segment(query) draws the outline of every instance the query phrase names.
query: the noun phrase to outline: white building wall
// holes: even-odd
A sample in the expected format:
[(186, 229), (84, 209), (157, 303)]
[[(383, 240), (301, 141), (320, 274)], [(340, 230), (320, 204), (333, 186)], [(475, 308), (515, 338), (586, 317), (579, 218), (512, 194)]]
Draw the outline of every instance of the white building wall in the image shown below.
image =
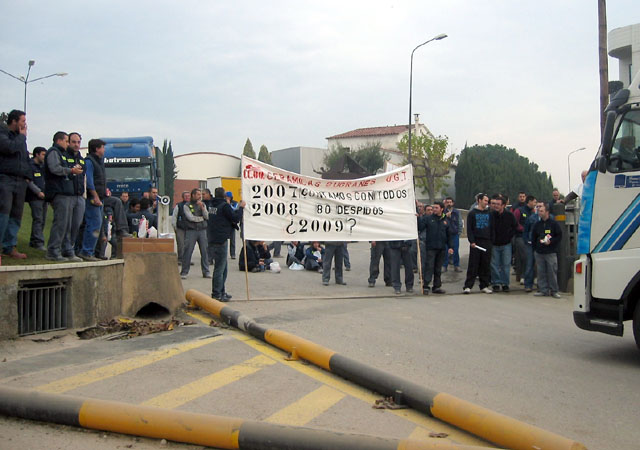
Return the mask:
[(626, 89), (640, 69), (640, 24), (635, 24), (611, 30), (608, 35), (608, 51), (609, 55), (619, 60), (619, 78)]
[(207, 180), (208, 178), (220, 176), (225, 177), (240, 177), (240, 158), (235, 156), (211, 152), (200, 152), (181, 155), (175, 155), (174, 160), (178, 172), (177, 179), (188, 180)]

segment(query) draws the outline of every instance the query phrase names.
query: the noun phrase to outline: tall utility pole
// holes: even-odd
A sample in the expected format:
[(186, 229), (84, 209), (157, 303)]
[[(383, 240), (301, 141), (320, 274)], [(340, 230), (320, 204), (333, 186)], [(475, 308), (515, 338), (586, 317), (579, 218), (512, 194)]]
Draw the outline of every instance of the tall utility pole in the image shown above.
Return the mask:
[(608, 66), (607, 43), (607, 30), (606, 7), (606, 0), (598, 0), (598, 27), (599, 31), (598, 35), (599, 47), (599, 69), (600, 91), (600, 115), (601, 137), (604, 130), (606, 118), (604, 112), (609, 101), (608, 80)]

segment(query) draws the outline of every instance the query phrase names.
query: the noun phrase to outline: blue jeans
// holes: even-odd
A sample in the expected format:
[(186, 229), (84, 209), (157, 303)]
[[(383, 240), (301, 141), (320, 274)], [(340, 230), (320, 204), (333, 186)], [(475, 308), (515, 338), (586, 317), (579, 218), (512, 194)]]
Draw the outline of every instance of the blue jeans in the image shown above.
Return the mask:
[(85, 214), (85, 226), (82, 244), (82, 254), (92, 256), (94, 253), (102, 225), (103, 213), (103, 207), (93, 205), (88, 198), (86, 201)]
[(212, 252), (212, 257), (214, 265), (214, 268), (212, 280), (212, 297), (219, 299), (226, 293), (225, 284), (228, 272), (227, 255), (227, 246), (228, 241), (221, 244), (212, 244), (209, 248)]
[(453, 248), (454, 251), (453, 256), (453, 263), (454, 267), (460, 267), (459, 244), (459, 235), (455, 234), (452, 239), (453, 241), (453, 246), (451, 247), (446, 247), (444, 262), (443, 267), (447, 268), (449, 260), (448, 252), (449, 248)]
[(534, 289), (533, 288), (535, 261), (533, 247), (528, 244), (525, 245), (526, 253), (526, 261), (524, 275), (524, 288)]
[(512, 255), (512, 248), (510, 243), (502, 246), (494, 245), (492, 249), (491, 260), (490, 267), (491, 265), (491, 281), (492, 285), (509, 286), (511, 261)]

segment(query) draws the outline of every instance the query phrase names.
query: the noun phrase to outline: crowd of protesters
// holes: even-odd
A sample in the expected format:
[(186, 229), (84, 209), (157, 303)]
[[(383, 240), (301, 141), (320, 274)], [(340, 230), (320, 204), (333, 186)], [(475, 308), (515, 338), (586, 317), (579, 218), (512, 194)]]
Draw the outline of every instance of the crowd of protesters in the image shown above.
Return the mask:
[[(46, 260), (57, 261), (97, 261), (105, 258), (106, 243), (111, 235), (130, 236), (121, 200), (112, 198), (107, 188), (104, 161), (105, 142), (99, 139), (91, 139), (88, 143), (88, 152), (83, 156), (80, 151), (82, 140), (80, 133), (59, 131), (54, 133), (51, 148), (35, 147), (30, 154), (27, 147), (27, 126), (26, 115), (23, 111), (13, 110), (8, 114), (6, 126), (0, 127), (0, 233), (3, 254), (16, 259), (26, 259), (27, 255), (16, 248), (25, 202), (29, 202), (32, 218), (29, 246), (44, 252)], [(48, 240), (45, 244), (44, 228), (49, 207), (52, 211), (53, 218)]]

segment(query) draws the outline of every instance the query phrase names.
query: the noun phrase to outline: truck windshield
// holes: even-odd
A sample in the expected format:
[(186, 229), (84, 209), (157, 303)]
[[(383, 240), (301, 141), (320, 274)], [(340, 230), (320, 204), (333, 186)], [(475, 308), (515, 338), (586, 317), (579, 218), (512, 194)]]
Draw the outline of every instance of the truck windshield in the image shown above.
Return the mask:
[(151, 165), (145, 165), (143, 166), (108, 166), (105, 168), (106, 172), (107, 181), (117, 181), (121, 182), (126, 181), (151, 180)]
[(622, 172), (640, 169), (640, 110), (632, 110), (625, 114), (621, 123), (615, 138), (609, 159), (609, 172)]

